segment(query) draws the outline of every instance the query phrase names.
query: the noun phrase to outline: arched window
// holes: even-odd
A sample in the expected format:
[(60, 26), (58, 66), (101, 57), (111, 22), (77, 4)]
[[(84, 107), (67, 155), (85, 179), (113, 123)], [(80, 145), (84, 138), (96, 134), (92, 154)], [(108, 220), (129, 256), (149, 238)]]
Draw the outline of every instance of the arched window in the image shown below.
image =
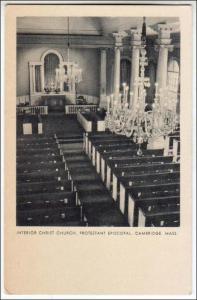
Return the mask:
[(177, 61), (174, 58), (170, 60), (168, 64), (168, 75), (167, 79), (168, 91), (169, 89), (172, 93), (173, 92), (177, 93), (179, 89), (179, 75), (180, 77), (179, 70), (179, 65)]
[(44, 85), (47, 87), (51, 87), (49, 86), (55, 85), (56, 75), (56, 70), (59, 66), (60, 63), (59, 58), (56, 54), (52, 53), (48, 53), (44, 58)]

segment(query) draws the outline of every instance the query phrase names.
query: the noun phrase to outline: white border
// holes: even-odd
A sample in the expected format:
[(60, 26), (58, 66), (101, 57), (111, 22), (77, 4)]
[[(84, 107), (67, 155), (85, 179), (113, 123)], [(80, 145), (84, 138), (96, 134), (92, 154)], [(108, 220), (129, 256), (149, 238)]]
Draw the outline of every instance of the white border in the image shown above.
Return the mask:
[[(196, 249), (196, 121), (196, 56), (195, 58), (196, 50), (196, 1), (101, 1), (50, 1), (30, 1), (7, 1), (1, 2), (1, 78), (1, 226), (1, 258), (2, 256), (1, 265), (1, 299), (196, 299)], [(193, 289), (191, 295), (168, 295), (163, 296), (159, 295), (109, 295), (9, 295), (5, 293), (4, 286), (4, 247), (3, 240), (4, 242), (4, 226), (3, 228), (4, 220), (4, 180), (3, 176), (4, 170), (4, 127), (5, 95), (5, 84), (4, 80), (5, 60), (5, 51), (4, 47), (5, 33), (5, 6), (8, 4), (80, 4), (86, 4), (91, 4), (140, 4), (174, 4), (185, 5), (183, 4), (191, 5), (193, 10), (193, 67), (192, 71), (193, 85), (193, 99), (192, 103), (193, 107), (193, 148), (192, 154), (193, 158), (193, 168), (192, 172), (193, 176), (192, 180), (193, 208), (193, 218), (192, 247), (193, 253), (192, 257), (193, 265), (192, 275), (193, 281)]]

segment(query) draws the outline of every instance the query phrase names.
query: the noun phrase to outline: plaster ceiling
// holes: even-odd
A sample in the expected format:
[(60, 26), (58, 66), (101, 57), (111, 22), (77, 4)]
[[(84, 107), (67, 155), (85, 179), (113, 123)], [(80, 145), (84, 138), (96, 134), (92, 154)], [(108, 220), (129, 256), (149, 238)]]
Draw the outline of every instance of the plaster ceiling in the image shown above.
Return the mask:
[[(133, 27), (142, 28), (142, 17), (69, 17), (69, 33), (75, 35), (109, 35), (114, 32), (128, 30)], [(21, 17), (17, 19), (17, 33), (40, 34), (68, 34), (68, 17)], [(161, 18), (156, 17), (150, 18), (152, 17), (146, 19), (147, 29), (147, 35), (152, 35), (157, 34), (157, 23), (167, 23), (172, 24), (173, 32), (179, 32), (179, 25), (178, 18), (167, 17)]]

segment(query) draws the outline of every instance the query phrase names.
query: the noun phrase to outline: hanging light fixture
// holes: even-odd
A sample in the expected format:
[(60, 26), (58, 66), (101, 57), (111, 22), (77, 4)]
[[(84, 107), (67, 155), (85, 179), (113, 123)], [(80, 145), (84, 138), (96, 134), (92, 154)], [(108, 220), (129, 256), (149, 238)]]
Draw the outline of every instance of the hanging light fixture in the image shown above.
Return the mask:
[[(80, 68), (79, 67), (77, 63), (71, 61), (70, 54), (70, 44), (71, 46), (70, 39), (70, 20), (68, 16), (67, 18), (67, 60), (65, 64), (58, 69), (57, 70), (57, 74), (60, 74), (60, 80), (68, 85), (68, 88), (69, 92), (75, 91), (76, 93), (76, 84), (78, 84), (81, 80), (82, 82), (82, 69)], [(66, 69), (65, 67), (66, 65)]]
[[(143, 18), (142, 33), (142, 45), (141, 45), (139, 62), (140, 68), (140, 76), (135, 81), (135, 86), (138, 95), (136, 103), (130, 107), (128, 101), (128, 94), (131, 98), (133, 94), (132, 90), (129, 94), (129, 88), (123, 84), (123, 93), (119, 95), (119, 100), (114, 102), (114, 95), (108, 96), (108, 103), (106, 117), (106, 128), (117, 134), (125, 135), (132, 138), (133, 141), (139, 145), (139, 148), (137, 154), (142, 156), (141, 143), (148, 142), (152, 139), (162, 138), (175, 130), (178, 124), (178, 120), (176, 112), (176, 105), (169, 105), (166, 103), (173, 103), (176, 101), (170, 98), (170, 93), (168, 93), (168, 89), (158, 91), (158, 84), (155, 82), (155, 93), (154, 102), (152, 106), (152, 110), (146, 111), (146, 90), (150, 85), (150, 79), (145, 76), (145, 69), (148, 65), (148, 60), (146, 56), (146, 27), (145, 18)], [(167, 104), (161, 107), (161, 103), (165, 103)], [(169, 102), (166, 102), (167, 98)]]

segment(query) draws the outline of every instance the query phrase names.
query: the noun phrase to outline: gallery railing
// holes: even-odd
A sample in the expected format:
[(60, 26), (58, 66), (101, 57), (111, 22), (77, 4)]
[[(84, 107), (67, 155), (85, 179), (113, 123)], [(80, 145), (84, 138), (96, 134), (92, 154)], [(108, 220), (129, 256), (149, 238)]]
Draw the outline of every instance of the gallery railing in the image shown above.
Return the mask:
[(98, 105), (66, 105), (65, 108), (65, 114), (77, 114), (79, 112), (83, 112), (87, 111), (96, 112), (98, 107)]

